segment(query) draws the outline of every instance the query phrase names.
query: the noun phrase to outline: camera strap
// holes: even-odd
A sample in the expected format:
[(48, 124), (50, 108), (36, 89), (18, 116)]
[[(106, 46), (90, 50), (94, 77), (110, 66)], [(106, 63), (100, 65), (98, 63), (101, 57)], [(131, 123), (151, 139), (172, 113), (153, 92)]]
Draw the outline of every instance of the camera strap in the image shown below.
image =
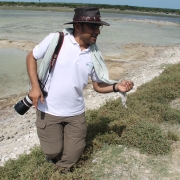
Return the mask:
[(52, 56), (50, 64), (49, 73), (49, 75), (52, 69), (55, 64), (56, 61), (61, 48), (63, 43), (64, 37), (64, 33), (63, 32), (59, 32), (59, 38), (58, 43)]
[(40, 83), (41, 90), (44, 89), (44, 88), (49, 77), (50, 72), (51, 74), (52, 68), (53, 68), (55, 64), (59, 53), (63, 43), (64, 37), (64, 33), (63, 32), (59, 32), (59, 39), (56, 47), (53, 54), (50, 62), (49, 71), (48, 75), (43, 85), (40, 81), (39, 83)]

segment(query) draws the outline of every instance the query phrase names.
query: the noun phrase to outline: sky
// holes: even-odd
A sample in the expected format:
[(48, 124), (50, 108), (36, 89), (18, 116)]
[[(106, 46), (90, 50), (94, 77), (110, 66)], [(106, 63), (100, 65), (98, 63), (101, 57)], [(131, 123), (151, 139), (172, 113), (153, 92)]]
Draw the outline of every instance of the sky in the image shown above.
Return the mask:
[[(120, 5), (125, 5), (134, 6), (147, 7), (164, 8), (176, 9), (180, 9), (180, 0), (40, 0), (40, 2), (58, 2), (75, 3), (86, 3), (99, 4), (103, 4)], [(18, 2), (16, 1), (25, 2), (39, 2), (39, 0), (0, 0), (1, 1), (13, 1)]]

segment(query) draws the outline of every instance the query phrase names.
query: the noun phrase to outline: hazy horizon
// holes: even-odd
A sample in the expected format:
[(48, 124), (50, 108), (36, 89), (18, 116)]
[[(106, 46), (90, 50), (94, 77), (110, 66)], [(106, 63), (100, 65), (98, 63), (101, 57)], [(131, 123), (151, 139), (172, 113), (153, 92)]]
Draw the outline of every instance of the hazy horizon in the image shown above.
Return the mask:
[[(142, 7), (159, 8), (176, 9), (180, 9), (180, 0), (157, 0), (145, 0), (147, 1), (141, 0), (135, 0), (137, 1), (131, 0), (98, 0), (100, 1), (94, 0), (84, 0), (82, 3), (82, 0), (73, 0), (75, 1), (69, 0), (35, 0), (20, 0), (22, 1), (16, 0), (6, 0), (5, 2), (39, 2), (56, 2), (73, 3), (79, 3), (100, 4), (117, 5), (122, 5), (135, 6)], [(2, 0), (0, 0), (0, 1), (4, 1)]]

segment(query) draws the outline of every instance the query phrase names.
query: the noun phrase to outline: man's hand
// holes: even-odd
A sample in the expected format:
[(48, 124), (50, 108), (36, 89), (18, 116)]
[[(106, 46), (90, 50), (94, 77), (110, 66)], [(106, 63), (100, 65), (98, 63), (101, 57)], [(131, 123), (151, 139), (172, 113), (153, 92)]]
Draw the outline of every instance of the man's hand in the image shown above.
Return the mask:
[(33, 105), (36, 110), (37, 108), (39, 98), (43, 104), (44, 102), (44, 98), (39, 85), (37, 71), (37, 64), (36, 60), (33, 55), (33, 51), (32, 51), (27, 55), (26, 59), (27, 65), (27, 69), (29, 76), (32, 88), (29, 94), (30, 99), (33, 101)]
[(132, 81), (128, 80), (125, 80), (116, 84), (115, 87), (113, 86), (115, 85), (110, 85), (102, 82), (103, 83), (94, 82), (93, 80), (93, 84), (94, 90), (100, 93), (106, 93), (113, 92), (113, 88), (116, 88), (114, 89), (118, 92), (119, 91), (123, 92), (127, 92), (131, 90), (133, 88), (134, 84)]
[(42, 93), (39, 87), (35, 87), (37, 88), (32, 88), (32, 89), (29, 94), (30, 99), (33, 101), (33, 106), (36, 110), (37, 108), (39, 98), (42, 104), (43, 102), (44, 104), (44, 98)]
[(115, 89), (120, 91), (123, 92), (127, 92), (131, 90), (133, 88), (134, 84), (132, 81), (128, 80), (125, 80), (121, 82), (117, 84), (116, 83)]

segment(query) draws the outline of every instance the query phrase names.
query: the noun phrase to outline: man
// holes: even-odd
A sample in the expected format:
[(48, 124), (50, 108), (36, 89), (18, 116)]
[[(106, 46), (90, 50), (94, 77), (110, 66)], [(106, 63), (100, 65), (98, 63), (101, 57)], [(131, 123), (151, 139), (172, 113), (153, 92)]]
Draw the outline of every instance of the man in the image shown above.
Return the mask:
[[(106, 77), (102, 75), (104, 72), (99, 72), (98, 63), (95, 62), (102, 57), (97, 58), (99, 53), (95, 45), (98, 36), (103, 25), (109, 26), (109, 24), (100, 20), (100, 13), (98, 8), (93, 8), (90, 7), (86, 8), (76, 8), (73, 21), (65, 24), (73, 24), (73, 30), (69, 31), (65, 31), (63, 44), (52, 72), (51, 72), (47, 82), (48, 86), (46, 89), (48, 92), (48, 96), (44, 98), (40, 89), (38, 81), (37, 68), (36, 60), (43, 58), (54, 35), (54, 32), (49, 35), (28, 54), (27, 59), (27, 67), (32, 87), (29, 96), (33, 100), (33, 105), (37, 110), (37, 118), (36, 123), (38, 135), (43, 152), (46, 154), (47, 159), (55, 164), (59, 167), (67, 168), (69, 169), (77, 162), (81, 155), (85, 146), (85, 140), (87, 128), (85, 118), (85, 108), (83, 96), (83, 90), (88, 83), (88, 76), (91, 76), (93, 86), (94, 90), (101, 93), (118, 92), (118, 91), (127, 92), (133, 88), (133, 83), (130, 81), (125, 81), (117, 83), (105, 83)], [(96, 52), (96, 56), (92, 55)]]

